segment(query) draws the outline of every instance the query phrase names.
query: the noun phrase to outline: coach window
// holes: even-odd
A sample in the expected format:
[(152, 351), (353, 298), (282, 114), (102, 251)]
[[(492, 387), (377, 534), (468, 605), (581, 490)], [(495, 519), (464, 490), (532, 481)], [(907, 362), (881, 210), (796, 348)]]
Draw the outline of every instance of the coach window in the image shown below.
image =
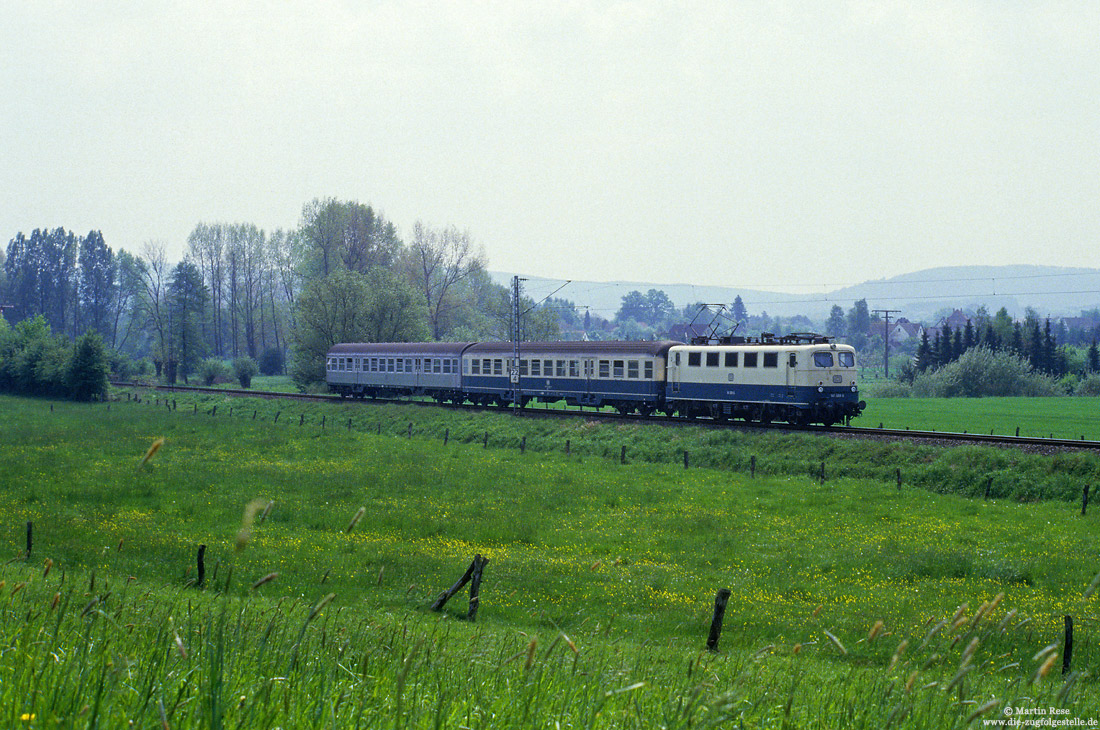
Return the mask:
[(701, 364), (701, 352), (688, 352), (688, 367), (699, 367)]
[(555, 377), (566, 377), (565, 366), (565, 360), (557, 360), (556, 363)]
[(494, 362), (494, 375), (503, 375), (503, 359), (495, 359)]
[(536, 359), (531, 361), (531, 375), (535, 377), (541, 376), (541, 361)]
[(613, 367), (613, 376), (618, 379), (623, 378), (624, 374), (624, 360), (615, 360)]
[(706, 355), (706, 361), (707, 367), (719, 367), (719, 352), (707, 352)]
[(450, 368), (445, 366), (450, 366), (450, 360), (439, 359), (435, 359), (433, 365), (433, 372), (435, 373), (450, 372)]
[(630, 379), (637, 379), (639, 376), (639, 364), (637, 360), (631, 360), (627, 362), (627, 377)]
[(744, 367), (749, 368), (753, 368), (757, 367), (758, 353), (752, 352), (746, 352), (744, 359)]
[(524, 359), (520, 359), (520, 365), (519, 370), (522, 377), (528, 375), (528, 361)]
[(652, 361), (645, 361), (644, 366), (644, 378), (648, 380), (652, 380), (654, 376), (654, 369)]
[(724, 363), (726, 368), (732, 368), (738, 366), (738, 352), (726, 352), (724, 358)]
[(815, 366), (821, 368), (829, 368), (833, 367), (833, 358), (831, 352), (815, 352), (813, 357)]
[(610, 377), (610, 360), (599, 360), (599, 364), (598, 377), (602, 379), (606, 379)]
[(569, 360), (569, 376), (575, 378), (580, 377), (579, 361), (575, 360)]
[(479, 375), (481, 372), (480, 364), (480, 360), (475, 359), (470, 361), (470, 374), (475, 375)]
[(855, 366), (855, 360), (854, 353), (841, 351), (836, 354), (837, 356), (838, 362), (841, 367), (846, 367), (850, 368)]
[(770, 368), (776, 368), (778, 365), (778, 353), (774, 352), (765, 352), (763, 355), (763, 367)]

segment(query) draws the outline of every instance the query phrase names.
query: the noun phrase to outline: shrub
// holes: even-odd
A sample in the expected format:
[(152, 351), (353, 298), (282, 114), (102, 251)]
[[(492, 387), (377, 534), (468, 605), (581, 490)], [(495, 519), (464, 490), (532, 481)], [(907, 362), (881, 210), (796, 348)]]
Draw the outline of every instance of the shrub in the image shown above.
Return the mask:
[(100, 334), (90, 330), (77, 340), (67, 367), (66, 382), (70, 397), (76, 400), (88, 401), (101, 399), (106, 396), (108, 387), (108, 362), (106, 349)]
[(208, 358), (202, 361), (199, 369), (199, 373), (202, 378), (205, 385), (210, 386), (220, 379), (224, 380), (229, 378), (229, 371), (223, 361), (217, 358)]
[(913, 395), (917, 397), (1050, 396), (1065, 395), (1064, 391), (1055, 379), (1034, 371), (1025, 359), (1004, 351), (994, 351), (984, 347), (977, 347), (967, 351), (958, 360), (938, 369), (918, 374), (913, 383)]
[(1081, 379), (1074, 392), (1077, 396), (1100, 397), (1100, 373), (1092, 373)]
[(252, 378), (259, 372), (259, 368), (255, 359), (245, 356), (234, 359), (233, 368), (236, 377), (242, 388), (250, 388)]
[(279, 348), (272, 347), (264, 350), (261, 354), (258, 364), (260, 373), (266, 376), (282, 375), (284, 371), (285, 359), (283, 351)]

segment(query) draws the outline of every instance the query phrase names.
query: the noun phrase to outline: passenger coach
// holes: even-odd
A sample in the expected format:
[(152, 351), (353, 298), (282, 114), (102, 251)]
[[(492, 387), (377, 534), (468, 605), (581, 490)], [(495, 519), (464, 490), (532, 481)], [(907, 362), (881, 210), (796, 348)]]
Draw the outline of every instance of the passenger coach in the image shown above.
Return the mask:
[(442, 402), (449, 401), (459, 403), (463, 401), (460, 364), (463, 351), (474, 343), (348, 343), (334, 345), (327, 355), (326, 376), (331, 390), (344, 396), (367, 397), (428, 396)]
[(624, 414), (636, 411), (647, 415), (658, 409), (663, 398), (666, 355), (677, 342), (521, 342), (519, 368), (513, 368), (513, 347), (511, 343), (495, 342), (478, 343), (465, 349), (462, 356), (463, 391), (473, 403), (505, 405), (516, 402), (517, 383), (521, 406), (531, 401), (552, 402), (564, 401), (570, 405), (614, 407)]

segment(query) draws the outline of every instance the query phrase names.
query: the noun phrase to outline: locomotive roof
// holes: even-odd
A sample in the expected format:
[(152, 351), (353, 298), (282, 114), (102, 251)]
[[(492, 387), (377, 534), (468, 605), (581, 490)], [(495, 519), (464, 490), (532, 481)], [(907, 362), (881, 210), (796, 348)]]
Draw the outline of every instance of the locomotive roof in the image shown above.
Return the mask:
[[(566, 341), (544, 342), (520, 342), (521, 356), (535, 354), (616, 355), (655, 356), (664, 355), (672, 347), (684, 343), (665, 340), (667, 341)], [(509, 342), (483, 342), (472, 345), (467, 352), (471, 354), (496, 354), (509, 355), (513, 353), (513, 344)]]

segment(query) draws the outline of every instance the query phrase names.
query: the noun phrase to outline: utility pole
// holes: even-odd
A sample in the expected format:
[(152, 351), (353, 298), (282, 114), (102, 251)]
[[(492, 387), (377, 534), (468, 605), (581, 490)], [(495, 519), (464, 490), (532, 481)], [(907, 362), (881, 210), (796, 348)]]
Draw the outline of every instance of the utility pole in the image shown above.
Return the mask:
[(889, 379), (889, 349), (890, 331), (889, 327), (891, 314), (899, 313), (903, 310), (881, 309), (875, 309), (872, 313), (884, 315), (885, 322), (884, 337), (884, 370), (885, 378)]
[(512, 282), (512, 330), (511, 334), (513, 345), (513, 356), (512, 365), (509, 371), (509, 378), (513, 388), (513, 413), (519, 416), (522, 397), (521, 390), (520, 361), (520, 345), (522, 337), (521, 318), (521, 281), (527, 280), (515, 275)]

